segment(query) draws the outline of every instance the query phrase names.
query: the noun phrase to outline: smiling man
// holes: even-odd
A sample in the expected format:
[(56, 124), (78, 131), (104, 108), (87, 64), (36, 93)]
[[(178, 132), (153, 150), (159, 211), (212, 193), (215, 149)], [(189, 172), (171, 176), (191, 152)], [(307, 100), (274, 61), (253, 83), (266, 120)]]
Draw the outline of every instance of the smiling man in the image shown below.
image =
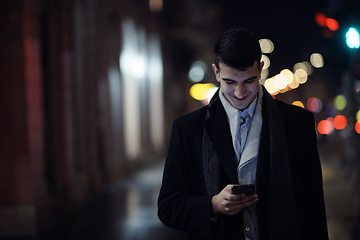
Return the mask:
[(257, 97), (259, 90), (259, 85), (260, 74), (263, 68), (264, 62), (260, 63), (256, 61), (254, 65), (244, 70), (238, 70), (231, 67), (227, 66), (223, 63), (219, 63), (219, 68), (221, 68), (221, 72), (216, 66), (216, 64), (212, 64), (213, 69), (217, 80), (220, 84), (220, 87), (226, 99), (230, 102), (233, 107), (238, 109), (243, 110), (248, 107), (253, 100)]
[(323, 193), (321, 168), (317, 148), (314, 120), (313, 114), (304, 109), (275, 100), (259, 83), (264, 62), (260, 62), (261, 52), (258, 41), (252, 33), (245, 29), (231, 29), (220, 36), (214, 48), (214, 63), (212, 67), (220, 88), (207, 106), (179, 118), (174, 121), (158, 204), (158, 216), (165, 225), (189, 233), (189, 239), (220, 239), (233, 240), (237, 239), (256, 240), (328, 240)]

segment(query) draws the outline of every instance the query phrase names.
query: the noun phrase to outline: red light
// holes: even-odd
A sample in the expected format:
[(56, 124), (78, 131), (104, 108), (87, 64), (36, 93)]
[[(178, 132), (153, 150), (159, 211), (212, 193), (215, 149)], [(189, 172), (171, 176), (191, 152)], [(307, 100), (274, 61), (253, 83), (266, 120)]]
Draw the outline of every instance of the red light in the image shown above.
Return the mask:
[(318, 129), (319, 133), (325, 135), (330, 133), (334, 128), (332, 124), (329, 120), (324, 120), (320, 121), (318, 125)]
[(337, 31), (339, 28), (339, 24), (337, 20), (330, 18), (326, 18), (326, 26), (332, 31)]
[(355, 130), (359, 135), (360, 133), (360, 121), (357, 121), (355, 124)]
[(315, 21), (318, 25), (322, 27), (326, 27), (327, 26), (326, 21), (326, 16), (325, 14), (321, 12), (317, 12), (315, 15)]
[(319, 99), (318, 99), (314, 97), (310, 97), (307, 102), (307, 106), (310, 111), (317, 113), (321, 110), (322, 106), (322, 104)]
[(335, 129), (340, 130), (344, 129), (347, 126), (348, 122), (347, 118), (343, 115), (338, 115), (334, 118), (333, 122)]

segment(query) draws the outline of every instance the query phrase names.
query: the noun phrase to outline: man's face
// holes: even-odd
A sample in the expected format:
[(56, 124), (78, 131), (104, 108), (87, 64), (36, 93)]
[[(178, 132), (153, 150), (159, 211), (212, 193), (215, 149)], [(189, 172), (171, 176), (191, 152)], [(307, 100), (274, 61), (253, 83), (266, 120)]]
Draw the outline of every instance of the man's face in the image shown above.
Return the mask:
[(244, 71), (240, 71), (233, 68), (227, 66), (220, 62), (219, 68), (221, 69), (217, 69), (216, 65), (212, 64), (213, 69), (217, 80), (220, 84), (221, 89), (223, 93), (227, 100), (231, 103), (233, 107), (242, 110), (248, 107), (257, 96), (259, 89), (259, 84), (260, 76), (264, 63), (265, 62), (261, 62), (258, 68), (258, 62), (256, 61), (254, 65), (248, 68)]

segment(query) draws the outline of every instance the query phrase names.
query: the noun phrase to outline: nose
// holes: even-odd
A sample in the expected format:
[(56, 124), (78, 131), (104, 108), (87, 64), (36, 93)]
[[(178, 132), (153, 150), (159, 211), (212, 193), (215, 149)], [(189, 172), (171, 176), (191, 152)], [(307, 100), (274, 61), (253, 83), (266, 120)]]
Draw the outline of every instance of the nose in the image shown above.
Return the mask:
[(234, 90), (234, 94), (236, 97), (241, 99), (245, 97), (246, 95), (246, 88), (240, 84), (237, 84), (239, 85), (235, 87)]

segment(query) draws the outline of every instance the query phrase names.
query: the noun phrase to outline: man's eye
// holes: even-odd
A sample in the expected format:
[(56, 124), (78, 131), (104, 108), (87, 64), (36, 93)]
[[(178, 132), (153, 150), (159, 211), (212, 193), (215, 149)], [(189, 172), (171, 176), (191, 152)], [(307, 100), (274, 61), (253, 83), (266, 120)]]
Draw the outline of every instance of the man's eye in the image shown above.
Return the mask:
[(251, 83), (255, 80), (253, 79), (245, 81), (245, 83)]
[(226, 80), (224, 81), (228, 84), (233, 84), (234, 82), (235, 81), (230, 81)]

